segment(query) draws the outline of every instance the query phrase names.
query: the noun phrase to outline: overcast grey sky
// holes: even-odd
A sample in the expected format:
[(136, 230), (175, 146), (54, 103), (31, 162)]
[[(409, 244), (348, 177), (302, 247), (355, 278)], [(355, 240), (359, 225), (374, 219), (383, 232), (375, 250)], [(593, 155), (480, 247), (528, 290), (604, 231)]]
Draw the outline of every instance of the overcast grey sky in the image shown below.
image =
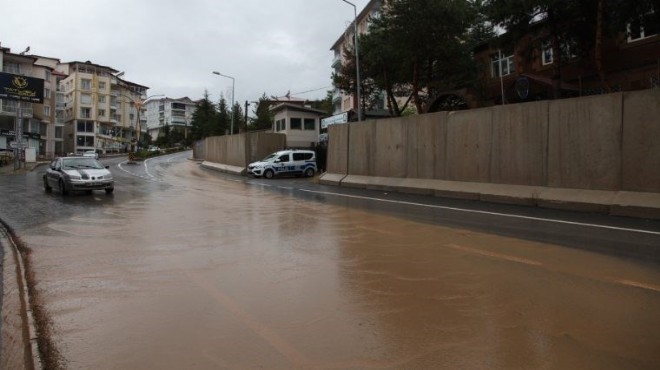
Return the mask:
[[(175, 98), (187, 96), (193, 99), (201, 98), (206, 88), (215, 102), (222, 92), (229, 100), (232, 80), (210, 73), (215, 70), (235, 78), (235, 101), (256, 100), (263, 94), (282, 96), (289, 91), (295, 96), (307, 99), (324, 98), (330, 85), (332, 54), (329, 50), (354, 18), (353, 8), (341, 0), (182, 0), (68, 0), (64, 1), (42, 0), (0, 0), (0, 44), (17, 54), (30, 45), (30, 54), (59, 58), (62, 62), (87, 61), (125, 71), (124, 79), (150, 87), (148, 95), (163, 94)], [(359, 14), (369, 0), (352, 0)]]

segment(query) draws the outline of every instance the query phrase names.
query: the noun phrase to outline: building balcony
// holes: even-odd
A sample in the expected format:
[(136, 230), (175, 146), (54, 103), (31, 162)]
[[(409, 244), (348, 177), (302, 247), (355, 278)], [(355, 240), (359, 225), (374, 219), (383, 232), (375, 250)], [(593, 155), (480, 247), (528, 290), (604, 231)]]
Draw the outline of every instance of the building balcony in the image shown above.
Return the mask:
[(342, 59), (341, 55), (335, 55), (335, 56), (332, 62), (332, 68), (338, 68), (342, 63)]
[[(3, 115), (7, 115), (16, 116), (17, 114), (17, 106), (15, 105), (9, 105), (4, 104), (0, 105), (0, 114)], [(33, 108), (31, 107), (27, 108), (23, 107), (21, 109), (23, 119), (24, 118), (33, 118)]]

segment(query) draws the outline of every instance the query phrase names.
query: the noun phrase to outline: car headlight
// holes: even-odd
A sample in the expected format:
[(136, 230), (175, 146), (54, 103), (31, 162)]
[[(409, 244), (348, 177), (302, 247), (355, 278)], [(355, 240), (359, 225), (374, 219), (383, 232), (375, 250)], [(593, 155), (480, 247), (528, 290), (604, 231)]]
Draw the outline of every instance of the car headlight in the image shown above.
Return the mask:
[(79, 175), (68, 175), (69, 179), (74, 180), (80, 180), (83, 178)]

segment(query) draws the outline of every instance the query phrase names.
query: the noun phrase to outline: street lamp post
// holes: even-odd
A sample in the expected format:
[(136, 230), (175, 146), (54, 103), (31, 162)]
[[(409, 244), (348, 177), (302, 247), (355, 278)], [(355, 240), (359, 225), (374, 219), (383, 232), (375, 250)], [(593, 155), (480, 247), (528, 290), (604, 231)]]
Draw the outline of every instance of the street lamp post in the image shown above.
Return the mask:
[(358, 39), (357, 12), (357, 7), (352, 3), (346, 0), (341, 0), (350, 5), (354, 8), (354, 40), (355, 48), (356, 70), (356, 79), (357, 97), (357, 101), (358, 121), (362, 121), (361, 98), (361, 82), (360, 78), (359, 55)]
[(234, 117), (233, 111), (234, 107), (234, 102), (235, 82), (235, 78), (231, 76), (225, 75), (217, 71), (213, 71), (212, 73), (223, 77), (230, 78), (232, 81), (232, 91), (231, 106), (230, 110), (231, 118), (230, 135), (233, 135)]

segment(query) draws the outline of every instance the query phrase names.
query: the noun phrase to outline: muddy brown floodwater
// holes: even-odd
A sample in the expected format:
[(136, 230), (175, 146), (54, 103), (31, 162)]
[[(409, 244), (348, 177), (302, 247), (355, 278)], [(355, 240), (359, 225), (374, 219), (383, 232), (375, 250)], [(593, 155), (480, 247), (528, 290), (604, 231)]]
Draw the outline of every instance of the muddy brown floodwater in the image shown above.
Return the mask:
[(380, 368), (513, 369), (660, 369), (660, 272), (655, 268), (577, 250), (427, 224), (287, 197), (245, 183), (228, 181), (199, 169), (192, 162), (172, 166), (165, 179), (174, 186), (138, 200), (103, 210), (93, 217), (59, 219), (26, 233), (24, 239), (34, 251), (34, 265), (41, 290), (55, 327), (54, 340), (71, 369), (313, 368), (348, 369)]

